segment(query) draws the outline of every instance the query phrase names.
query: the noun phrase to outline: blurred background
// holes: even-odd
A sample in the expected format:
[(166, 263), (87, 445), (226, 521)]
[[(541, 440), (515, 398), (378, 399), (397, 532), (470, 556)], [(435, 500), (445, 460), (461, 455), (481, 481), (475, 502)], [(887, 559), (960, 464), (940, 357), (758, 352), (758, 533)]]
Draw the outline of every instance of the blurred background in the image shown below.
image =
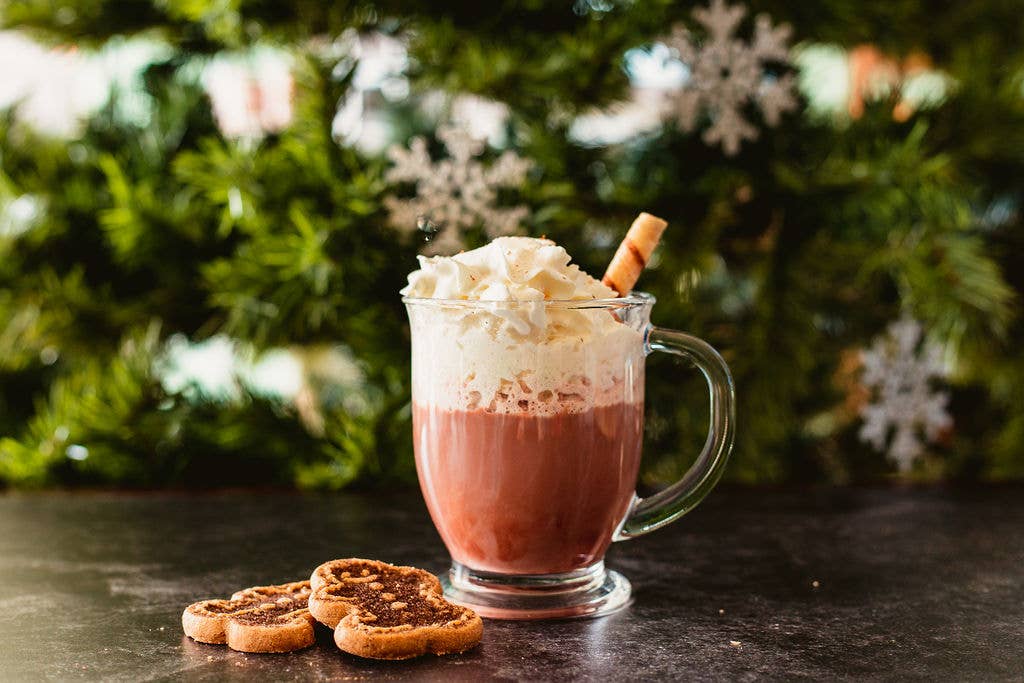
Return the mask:
[[(545, 235), (563, 244), (586, 270), (599, 276), (634, 216), (643, 209), (668, 219), (671, 228), (639, 286), (659, 297), (654, 322), (691, 331), (720, 349), (734, 371), (739, 401), (739, 439), (726, 477), (749, 483), (1024, 479), (1024, 330), (1020, 299), (1024, 284), (1024, 22), (1014, 1), (630, 2), (616, 0), (428, 3), (225, 0), (4, 0), (0, 19), (0, 487), (397, 486), (414, 480), (410, 428), (408, 328), (398, 293), (418, 254), (453, 253), (501, 234)], [(706, 389), (694, 370), (654, 356), (649, 370), (644, 481), (655, 486), (684, 472), (706, 435)]]

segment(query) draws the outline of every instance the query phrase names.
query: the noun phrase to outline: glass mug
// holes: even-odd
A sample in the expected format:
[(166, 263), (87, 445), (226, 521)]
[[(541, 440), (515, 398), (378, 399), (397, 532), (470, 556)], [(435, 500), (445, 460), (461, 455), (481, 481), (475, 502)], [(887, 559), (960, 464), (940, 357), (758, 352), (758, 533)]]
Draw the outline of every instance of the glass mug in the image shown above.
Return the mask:
[[(419, 481), (430, 515), (454, 562), (442, 582), (447, 598), (490, 618), (529, 619), (602, 616), (627, 605), (631, 586), (622, 575), (604, 568), (603, 558), (611, 542), (633, 538), (669, 524), (696, 506), (719, 480), (732, 447), (735, 415), (733, 383), (727, 365), (710, 345), (690, 335), (652, 326), (649, 321), (655, 298), (642, 292), (618, 299), (521, 302), (404, 298), (411, 326), (414, 452)], [(649, 498), (637, 497), (635, 488), (642, 450), (645, 358), (655, 350), (690, 359), (704, 374), (710, 391), (710, 430), (701, 454), (681, 480)]]

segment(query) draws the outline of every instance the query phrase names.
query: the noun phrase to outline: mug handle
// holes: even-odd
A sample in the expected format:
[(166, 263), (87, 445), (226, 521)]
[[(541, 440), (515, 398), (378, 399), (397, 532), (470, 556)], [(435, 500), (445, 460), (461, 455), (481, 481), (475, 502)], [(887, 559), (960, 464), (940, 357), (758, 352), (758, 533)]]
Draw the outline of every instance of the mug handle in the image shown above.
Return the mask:
[(710, 491), (720, 479), (734, 442), (735, 400), (733, 381), (727, 365), (715, 349), (701, 339), (678, 331), (648, 326), (645, 337), (645, 352), (662, 351), (691, 360), (704, 375), (710, 392), (710, 409), (709, 432), (701, 454), (681, 479), (665, 489), (649, 497), (643, 498), (636, 496), (627, 515), (614, 536), (615, 541), (627, 540), (656, 530), (674, 521), (694, 508)]

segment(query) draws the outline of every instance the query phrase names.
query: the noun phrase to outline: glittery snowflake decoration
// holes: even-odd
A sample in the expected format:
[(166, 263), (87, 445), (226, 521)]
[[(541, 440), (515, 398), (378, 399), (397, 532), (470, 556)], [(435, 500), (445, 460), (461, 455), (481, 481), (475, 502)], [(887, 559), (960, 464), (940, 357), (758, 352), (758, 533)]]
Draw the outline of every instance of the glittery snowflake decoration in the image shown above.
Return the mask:
[(436, 133), (448, 152), (449, 158), (434, 162), (430, 157), (425, 138), (413, 138), (408, 149), (395, 145), (388, 150), (388, 155), (394, 164), (384, 178), (390, 183), (410, 182), (415, 184), (415, 197), (405, 199), (392, 196), (386, 198), (384, 204), (390, 214), (390, 225), (402, 231), (422, 230), (431, 238), (424, 251), (435, 254), (456, 252), (463, 247), (463, 230), (480, 226), (489, 238), (516, 233), (530, 211), (526, 206), (498, 207), (498, 189), (521, 186), (533, 163), (511, 151), (505, 151), (487, 168), (478, 157), (484, 152), (486, 141), (475, 138), (462, 127), (444, 126)]
[(669, 118), (674, 118), (682, 129), (688, 132), (696, 128), (701, 113), (706, 113), (711, 119), (711, 125), (702, 136), (707, 145), (720, 144), (727, 155), (736, 155), (744, 141), (758, 138), (758, 130), (744, 118), (742, 111), (750, 102), (757, 106), (768, 126), (773, 127), (779, 123), (782, 113), (795, 108), (794, 79), (790, 73), (776, 78), (765, 73), (764, 62), (790, 64), (788, 40), (791, 32), (789, 25), (773, 26), (769, 18), (763, 14), (756, 17), (753, 43), (744, 42), (734, 34), (747, 11), (742, 5), (730, 6), (723, 0), (713, 0), (708, 8), (696, 8), (692, 17), (707, 30), (707, 39), (700, 43), (682, 24), (674, 26), (671, 34), (664, 41), (690, 69), (690, 77), (669, 99), (666, 113)]
[(935, 391), (931, 388), (931, 380), (945, 376), (940, 349), (936, 344), (922, 343), (922, 326), (907, 316), (889, 325), (885, 335), (876, 339), (871, 348), (862, 352), (863, 371), (862, 383), (874, 392), (872, 400), (860, 410), (864, 422), (858, 436), (879, 451), (884, 451), (891, 430), (893, 435), (888, 451), (889, 458), (895, 462), (901, 471), (909, 471), (915, 459), (925, 450), (920, 438), (921, 431), (928, 442), (935, 441), (941, 433), (952, 425), (952, 419), (946, 409), (949, 398), (948, 393)]

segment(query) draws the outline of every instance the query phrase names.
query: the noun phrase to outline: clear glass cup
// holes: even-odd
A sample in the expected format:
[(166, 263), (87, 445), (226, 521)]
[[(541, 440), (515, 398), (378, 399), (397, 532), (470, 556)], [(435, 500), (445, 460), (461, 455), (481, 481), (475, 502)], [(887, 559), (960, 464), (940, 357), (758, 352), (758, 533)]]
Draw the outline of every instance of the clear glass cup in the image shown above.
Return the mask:
[[(419, 480), (431, 517), (452, 557), (452, 568), (442, 580), (447, 598), (490, 618), (529, 619), (600, 616), (627, 605), (631, 586), (623, 576), (604, 567), (604, 555), (611, 543), (642, 535), (670, 523), (695, 507), (718, 481), (732, 447), (735, 415), (733, 382), (726, 364), (712, 347), (695, 337), (649, 324), (654, 297), (635, 292), (627, 297), (603, 300), (509, 302), (404, 298), (411, 324), (414, 447)], [(710, 392), (710, 427), (703, 451), (682, 479), (652, 497), (640, 498), (634, 493), (642, 449), (645, 357), (656, 350), (690, 359), (705, 376)]]

